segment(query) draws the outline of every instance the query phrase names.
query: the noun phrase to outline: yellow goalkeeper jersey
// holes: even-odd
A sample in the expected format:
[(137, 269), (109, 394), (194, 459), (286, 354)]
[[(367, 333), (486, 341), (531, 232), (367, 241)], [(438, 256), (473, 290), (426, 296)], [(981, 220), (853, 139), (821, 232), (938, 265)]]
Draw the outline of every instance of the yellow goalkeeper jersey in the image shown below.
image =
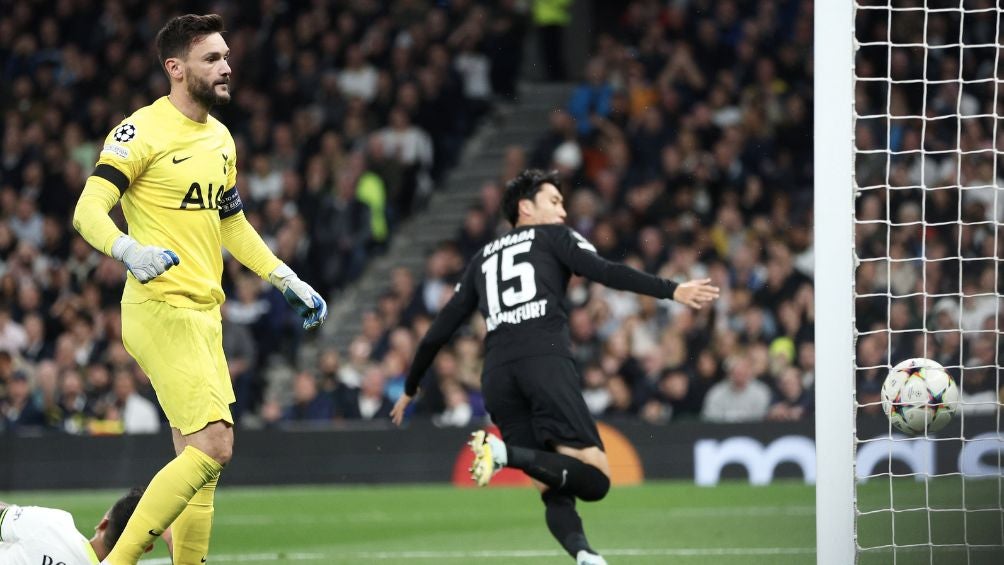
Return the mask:
[(172, 250), (180, 257), (180, 264), (144, 285), (128, 274), (122, 302), (133, 304), (155, 299), (180, 307), (203, 309), (215, 308), (225, 300), (221, 279), (223, 266), (222, 255), (221, 217), (227, 217), (227, 208), (238, 195), (224, 191), (236, 188), (236, 153), (234, 141), (226, 126), (210, 115), (206, 123), (194, 122), (177, 110), (166, 96), (136, 111), (113, 130), (106, 139), (92, 178), (116, 188), (121, 194), (121, 203), (130, 236), (143, 245), (154, 245)]

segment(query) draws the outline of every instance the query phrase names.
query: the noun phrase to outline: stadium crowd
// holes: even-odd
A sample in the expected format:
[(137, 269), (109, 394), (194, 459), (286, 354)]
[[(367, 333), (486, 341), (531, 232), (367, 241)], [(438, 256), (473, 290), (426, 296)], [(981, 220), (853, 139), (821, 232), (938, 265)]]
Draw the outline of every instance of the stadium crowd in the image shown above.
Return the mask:
[[(430, 255), (424, 279), (413, 287), (402, 270), (353, 345), (357, 359), (365, 349), (372, 359), (405, 359), (470, 254), (508, 226), (494, 224), (503, 183), (525, 166), (555, 169), (561, 173), (569, 224), (589, 239), (603, 256), (676, 281), (709, 277), (723, 292), (713, 307), (697, 312), (676, 303), (615, 291), (575, 278), (570, 289), (570, 328), (587, 404), (596, 417), (638, 417), (653, 423), (699, 418), (714, 422), (805, 419), (811, 415), (814, 363), (811, 217), (812, 211), (812, 66), (812, 14), (810, 2), (629, 2), (614, 24), (597, 35), (595, 49), (566, 107), (552, 111), (548, 132), (526, 149), (510, 147), (497, 179), (481, 188), (482, 204), (470, 211), (455, 241), (443, 243)], [(484, 414), (478, 391), (481, 322), (477, 322), (438, 359), (426, 382), (426, 394), (417, 407), (451, 422)]]
[[(812, 216), (812, 1), (804, 0), (659, 2), (633, 0), (599, 23), (591, 56), (567, 106), (553, 110), (547, 132), (526, 147), (508, 147), (495, 179), (480, 187), (480, 204), (469, 211), (454, 240), (436, 245), (417, 280), (406, 268), (397, 269), (346, 351), (322, 344), (316, 359), (294, 369), (286, 379), (266, 379), (263, 361), (296, 358), (299, 336), (276, 295), (232, 261), (227, 265), (224, 337), (238, 399), (235, 414), (249, 424), (282, 427), (383, 418), (401, 392), (414, 349), (474, 251), (508, 228), (498, 215), (503, 184), (526, 166), (552, 168), (561, 172), (569, 224), (593, 242), (601, 255), (677, 281), (708, 276), (723, 292), (713, 307), (698, 311), (572, 279), (569, 318), (587, 405), (597, 418), (636, 417), (656, 424), (695, 418), (718, 422), (806, 419), (813, 413), (814, 323)], [(222, 1), (235, 73), (235, 102), (219, 111), (239, 142), (242, 192), (254, 222), (281, 258), (328, 293), (350, 282), (386, 243), (399, 219), (418, 209), (492, 99), (514, 96), (527, 16), (515, 1), (480, 2), (397, 0), (384, 9), (375, 1), (353, 2), (337, 13), (318, 4), (260, 2), (256, 12)], [(0, 167), (0, 388), (0, 422), (10, 430), (32, 422), (72, 432), (146, 431), (160, 424), (148, 383), (121, 345), (117, 306), (124, 270), (70, 233), (66, 219), (104, 136), (124, 114), (164, 93), (164, 79), (141, 48), (166, 15), (154, 4), (61, 2), (45, 15), (22, 2), (0, 17), (4, 135)], [(867, 150), (954, 147), (955, 125), (922, 130), (921, 121), (858, 121), (858, 184), (869, 188), (858, 202), (859, 223), (856, 244), (864, 261), (858, 271), (858, 293), (996, 293), (993, 224), (919, 230), (913, 221), (956, 221), (999, 220), (991, 190), (967, 192), (960, 208), (957, 186), (988, 186), (993, 176), (992, 156), (967, 162)], [(927, 356), (951, 366), (966, 365), (963, 398), (986, 397), (996, 407), (995, 336), (957, 330), (995, 327), (996, 300), (918, 297), (890, 300), (877, 296), (859, 301), (858, 386), (863, 402), (875, 401), (888, 361)], [(464, 425), (485, 418), (479, 387), (484, 324), (476, 320), (437, 357), (413, 412), (440, 425)], [(858, 114), (878, 114), (887, 107), (916, 116), (925, 97), (910, 87), (876, 84), (857, 92)], [(963, 107), (993, 114), (992, 95), (944, 82), (926, 94), (945, 109)], [(859, 76), (887, 77), (885, 49), (860, 53)], [(965, 147), (993, 148), (992, 131), (975, 120), (961, 127)], [(962, 241), (963, 252), (988, 261), (889, 262), (882, 257), (951, 258)], [(958, 77), (958, 56), (947, 50), (927, 76)], [(890, 74), (920, 72), (903, 50), (892, 57)], [(970, 50), (962, 65), (976, 72), (987, 54)], [(921, 204), (915, 187), (942, 178), (946, 189), (927, 191)], [(946, 35), (953, 15), (931, 15)], [(862, 28), (882, 35), (888, 26), (866, 20)], [(924, 28), (897, 25), (898, 34)]]
[[(327, 2), (222, 1), (211, 5), (226, 21), (235, 99), (215, 112), (236, 138), (245, 213), (278, 256), (327, 296), (356, 279), (370, 257), (382, 252), (400, 220), (422, 207), (439, 177), (454, 164), (463, 142), (496, 101), (514, 98), (527, 15), (512, 1), (434, 3), (426, 0)], [(0, 155), (0, 428), (8, 430), (59, 429), (74, 433), (150, 432), (163, 424), (148, 380), (121, 345), (119, 303), (125, 272), (120, 264), (92, 250), (72, 229), (69, 219), (85, 180), (94, 167), (105, 137), (128, 115), (167, 93), (168, 83), (151, 50), (155, 32), (179, 5), (126, 1), (1, 2), (0, 19), (0, 123), (4, 128)], [(260, 366), (268, 360), (294, 360), (303, 334), (278, 294), (229, 258), (225, 266), (224, 287), (230, 298), (224, 309), (226, 349), (239, 398), (237, 412), (259, 410), (263, 387)], [(124, 227), (119, 210), (112, 215)]]
[[(429, 256), (424, 279), (414, 285), (403, 268), (366, 320), (364, 332), (353, 341), (345, 367), (376, 361), (385, 363), (386, 392), (394, 400), (416, 340), (448, 295), (468, 256), (509, 226), (495, 223), (503, 183), (526, 165), (560, 170), (571, 225), (592, 241), (602, 255), (678, 281), (708, 276), (724, 291), (713, 308), (702, 312), (573, 280), (570, 327), (587, 403), (596, 417), (633, 417), (656, 423), (698, 418), (711, 422), (794, 421), (812, 416), (815, 365), (812, 218), (812, 3), (807, 1), (662, 3), (642, 0), (629, 3), (597, 38), (594, 53), (566, 108), (553, 111), (548, 132), (529, 148), (510, 147), (496, 180), (481, 187), (481, 205), (471, 209), (455, 240), (441, 243)], [(946, 364), (961, 386), (965, 413), (994, 412), (1004, 396), (997, 370), (996, 225), (1004, 209), (994, 202), (993, 81), (978, 81), (992, 73), (993, 49), (933, 50), (934, 60), (926, 75), (945, 80), (926, 92), (939, 126), (924, 128), (920, 118), (858, 120), (858, 184), (866, 189), (858, 202), (857, 249), (864, 261), (857, 272), (858, 314), (857, 389), (862, 413), (879, 413), (879, 390), (889, 365), (911, 357), (929, 357)], [(450, 350), (440, 353), (417, 409), (447, 424), (462, 425), (485, 414), (478, 389), (483, 322), (475, 321)], [(882, 114), (890, 97), (893, 116), (919, 116), (925, 96), (918, 82), (888, 89), (886, 82), (868, 82), (857, 91), (857, 111), (862, 116)], [(924, 67), (904, 49), (893, 49), (892, 70), (886, 70), (887, 47), (860, 52), (859, 77), (924, 78)], [(994, 42), (994, 19), (989, 10), (967, 23), (964, 42), (976, 45)], [(930, 15), (937, 43), (958, 43), (958, 12)], [(889, 27), (878, 11), (864, 14), (858, 24), (871, 41), (885, 41)], [(895, 42), (913, 44), (923, 41), (921, 22), (893, 26)], [(960, 147), (971, 154), (953, 158), (959, 113), (974, 117), (962, 120)], [(951, 79), (977, 80), (965, 93)], [(944, 224), (920, 230), (919, 221)], [(942, 154), (920, 156), (919, 147)], [(932, 261), (895, 262), (923, 256)]]

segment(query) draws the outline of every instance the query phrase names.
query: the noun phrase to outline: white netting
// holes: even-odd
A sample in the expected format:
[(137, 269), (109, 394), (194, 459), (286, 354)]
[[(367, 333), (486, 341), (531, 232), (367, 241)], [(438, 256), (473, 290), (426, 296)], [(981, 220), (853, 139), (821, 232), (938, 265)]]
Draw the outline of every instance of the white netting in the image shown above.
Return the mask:
[[(862, 1), (855, 3), (855, 179), (857, 194), (855, 215), (856, 417), (857, 490), (855, 500), (858, 563), (902, 564), (907, 563), (953, 564), (1004, 563), (1004, 471), (1001, 429), (1002, 378), (1001, 299), (1004, 205), (1001, 182), (1004, 114), (1001, 8), (996, 1)], [(898, 433), (883, 415), (878, 394), (890, 367), (913, 356), (933, 359), (945, 366), (960, 388), (962, 404), (952, 423), (943, 430), (910, 437)]]

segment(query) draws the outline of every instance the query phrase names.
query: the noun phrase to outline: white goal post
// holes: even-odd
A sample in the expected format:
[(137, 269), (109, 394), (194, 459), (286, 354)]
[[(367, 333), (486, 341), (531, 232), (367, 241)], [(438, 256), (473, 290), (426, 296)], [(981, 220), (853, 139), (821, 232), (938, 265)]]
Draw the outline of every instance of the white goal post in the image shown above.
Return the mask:
[(849, 565), (855, 563), (854, 514), (854, 386), (853, 219), (854, 205), (853, 160), (853, 3), (849, 0), (815, 2), (814, 41), (814, 249), (816, 263), (814, 272), (816, 309), (815, 326), (816, 353), (815, 404), (817, 476), (816, 491), (816, 544), (818, 565)]
[[(816, 499), (817, 561), (818, 565), (1004, 564), (1004, 433), (1004, 195), (1004, 0), (833, 0), (814, 4), (814, 234), (816, 311), (815, 416), (817, 470)], [(891, 367), (915, 356), (938, 361), (957, 383), (960, 399), (949, 427), (904, 436), (881, 413), (882, 384)], [(940, 393), (928, 390), (924, 403), (945, 408)]]

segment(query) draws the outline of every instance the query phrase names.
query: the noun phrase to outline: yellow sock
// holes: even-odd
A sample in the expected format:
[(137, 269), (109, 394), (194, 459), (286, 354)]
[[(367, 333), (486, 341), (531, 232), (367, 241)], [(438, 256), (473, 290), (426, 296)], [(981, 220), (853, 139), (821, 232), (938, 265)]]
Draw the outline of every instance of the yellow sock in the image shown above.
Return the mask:
[(135, 565), (146, 548), (169, 527), (202, 487), (219, 476), (222, 466), (212, 458), (196, 448), (189, 446), (156, 474), (146, 489), (126, 527), (106, 560), (110, 565)]
[(173, 565), (202, 565), (208, 553), (214, 510), (213, 502), (218, 479), (214, 479), (205, 484), (192, 498), (184, 510), (175, 520), (171, 527), (173, 543)]

